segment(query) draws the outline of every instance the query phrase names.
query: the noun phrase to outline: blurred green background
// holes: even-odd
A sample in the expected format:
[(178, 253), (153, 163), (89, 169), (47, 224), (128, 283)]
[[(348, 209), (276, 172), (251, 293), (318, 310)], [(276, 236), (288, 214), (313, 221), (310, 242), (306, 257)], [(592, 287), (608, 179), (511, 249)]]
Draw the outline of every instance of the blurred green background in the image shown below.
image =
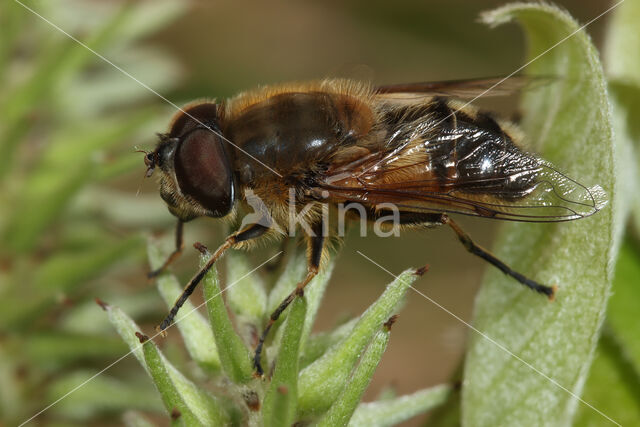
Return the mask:
[[(154, 180), (145, 180), (142, 154), (134, 152), (134, 147), (151, 149), (175, 112), (170, 105), (12, 0), (0, 4), (0, 176), (0, 418), (7, 426), (19, 423), (64, 394), (77, 383), (127, 352), (92, 299), (98, 297), (117, 304), (150, 329), (165, 315), (162, 303), (145, 275), (144, 238), (152, 232), (171, 248), (173, 219), (158, 195)], [(337, 76), (370, 80), (378, 84), (507, 75), (520, 66), (524, 57), (524, 39), (515, 25), (492, 30), (476, 22), (479, 12), (505, 3), (498, 1), (249, 2), (159, 1), (128, 2), (70, 1), (47, 2), (43, 0), (24, 3), (179, 106), (197, 98), (223, 98), (262, 84)], [(347, 238), (319, 315), (317, 329), (323, 329), (365, 309), (382, 291), (391, 278), (356, 253), (358, 249), (396, 274), (411, 266), (431, 265), (430, 271), (415, 286), (464, 320), (470, 321), (474, 295), (486, 265), (465, 252), (447, 229), (383, 239), (352, 234)], [(401, 394), (448, 380), (460, 362), (469, 330), (456, 319), (414, 293), (401, 314), (388, 349), (364, 400), (391, 386)], [(130, 357), (38, 418), (41, 423), (118, 425), (125, 408), (154, 412), (161, 407), (152, 386)], [(197, 267), (197, 257), (190, 244), (198, 240), (213, 248), (223, 239), (223, 229), (212, 219), (201, 219), (186, 225), (186, 252), (173, 268), (185, 282)], [(582, 23), (593, 19), (610, 5), (608, 1), (556, 1)], [(461, 217), (461, 222), (482, 245), (490, 246), (497, 223)], [(480, 104), (511, 116), (516, 105), (513, 99), (481, 100)], [(599, 47), (608, 20), (605, 16), (586, 29)], [(187, 360), (179, 341), (170, 337), (166, 354), (178, 361)], [(251, 254), (258, 263), (276, 250), (273, 246)]]

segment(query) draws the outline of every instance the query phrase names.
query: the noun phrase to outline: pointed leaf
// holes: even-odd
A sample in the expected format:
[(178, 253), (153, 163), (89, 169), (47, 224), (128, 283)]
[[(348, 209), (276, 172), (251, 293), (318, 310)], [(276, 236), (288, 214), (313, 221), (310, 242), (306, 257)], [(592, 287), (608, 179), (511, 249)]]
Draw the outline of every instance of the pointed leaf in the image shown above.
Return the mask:
[[(95, 156), (97, 150), (120, 141), (141, 126), (151, 118), (151, 110), (144, 110), (139, 113), (129, 115), (125, 118), (113, 119), (99, 125), (93, 124), (90, 128), (86, 124), (65, 129), (66, 135), (54, 135), (54, 140), (46, 149), (36, 170), (27, 177), (13, 203), (14, 207), (2, 232), (7, 246), (17, 251), (25, 252), (33, 248), (42, 234), (62, 213), (74, 195), (89, 182), (96, 168)], [(36, 205), (39, 209), (32, 209)]]
[(56, 401), (69, 391), (79, 386), (78, 390), (62, 400), (52, 408), (59, 416), (70, 417), (76, 419), (90, 419), (98, 414), (119, 413), (128, 409), (134, 409), (157, 412), (163, 410), (162, 403), (156, 391), (148, 382), (134, 381), (127, 382), (105, 375), (98, 375), (90, 381), (85, 383), (87, 379), (92, 377), (98, 372), (86, 371), (75, 371), (53, 382), (47, 389), (47, 401)]
[[(59, 329), (67, 333), (93, 335), (100, 335), (106, 332), (112, 332), (112, 326), (107, 318), (100, 316), (96, 316), (96, 304), (94, 300), (83, 302), (74, 306), (71, 310), (62, 317), (59, 323)], [(104, 295), (100, 292), (100, 298), (108, 301), (114, 305), (119, 307), (131, 316), (135, 318), (148, 318), (151, 314), (156, 315), (162, 310), (161, 302), (157, 295), (156, 290), (151, 287), (134, 295), (130, 295), (122, 293), (123, 286), (118, 283), (115, 291), (105, 291)]]
[[(207, 425), (219, 425), (228, 421), (228, 416), (220, 402), (189, 380), (158, 352), (159, 360), (168, 374), (169, 380), (179, 393), (180, 397), (202, 424)], [(140, 329), (136, 323), (117, 307), (101, 303), (109, 318), (119, 334), (131, 349), (130, 353), (135, 356), (148, 374), (153, 377), (143, 349), (136, 334)]]
[(349, 423), (349, 426), (357, 427), (361, 426), (374, 427), (380, 427), (393, 426), (434, 408), (444, 403), (451, 392), (451, 387), (447, 385), (441, 385), (418, 391), (411, 394), (377, 402), (365, 403), (359, 405)]
[(177, 388), (170, 377), (166, 367), (164, 361), (152, 340), (147, 340), (143, 345), (143, 351), (145, 362), (149, 369), (150, 374), (162, 398), (165, 408), (172, 418), (175, 419), (175, 410), (179, 411), (179, 417), (180, 425), (192, 426), (203, 425), (192, 412), (185, 401), (182, 395)]
[[(282, 301), (294, 290), (296, 286), (304, 277), (307, 271), (307, 265), (306, 254), (302, 251), (296, 251), (287, 263), (286, 267), (269, 295), (268, 307), (269, 313), (273, 312)], [(306, 286), (305, 290), (308, 306), (307, 316), (305, 320), (305, 327), (302, 338), (302, 347), (303, 351), (317, 313), (321, 301), (333, 271), (334, 263), (330, 261), (328, 265)]]
[[(245, 383), (250, 381), (253, 377), (253, 371), (250, 354), (243, 342), (234, 329), (223, 300), (220, 289), (217, 271), (215, 265), (205, 276), (203, 280), (203, 290), (210, 321), (218, 351), (222, 368), (232, 381), (238, 383)], [(201, 265), (207, 262), (208, 257), (202, 257)]]
[(81, 253), (62, 253), (50, 258), (39, 266), (35, 274), (34, 281), (40, 291), (68, 292), (76, 286), (89, 279), (98, 275), (116, 262), (121, 260), (133, 252), (142, 248), (143, 241), (140, 235), (134, 235), (126, 239), (118, 239), (111, 242), (95, 242), (94, 247)]
[(154, 424), (145, 417), (140, 413), (136, 411), (128, 411), (124, 413), (123, 418), (124, 425), (127, 427), (154, 427)]
[(79, 253), (75, 251), (70, 253), (64, 252), (51, 257), (37, 266), (30, 281), (30, 298), (25, 298), (27, 290), (19, 287), (10, 289), (0, 300), (0, 324), (11, 328), (26, 327), (39, 318), (39, 313), (50, 309), (54, 299), (71, 291), (100, 274), (115, 263), (138, 250), (142, 241), (137, 235), (127, 239), (111, 242), (94, 242), (97, 246)]
[[(15, 138), (17, 129), (24, 126), (26, 114), (43, 98), (49, 95), (60, 86), (60, 82), (72, 79), (86, 65), (92, 61), (98, 61), (94, 54), (76, 42), (57, 33), (55, 29), (35, 16), (29, 15), (30, 19), (37, 23), (36, 25), (43, 26), (55, 37), (60, 37), (60, 41), (45, 50), (43, 60), (36, 68), (36, 72), (20, 86), (11, 91), (0, 103), (0, 113), (5, 121), (9, 125), (0, 136), (0, 145), (5, 155), (0, 157), (0, 176), (7, 172), (12, 165), (13, 155), (21, 138)], [(94, 32), (85, 42), (87, 46), (99, 50), (120, 28), (131, 8), (129, 4), (124, 4), (110, 17), (102, 27)]]
[[(118, 337), (108, 337), (101, 335), (77, 334), (49, 331), (50, 332), (31, 334), (22, 345), (23, 356), (41, 368), (59, 371), (63, 366), (89, 358), (100, 359), (118, 357), (127, 352), (127, 347)], [(95, 302), (93, 305), (95, 310)]]
[[(206, 319), (197, 311), (191, 302), (187, 300), (181, 309), (181, 315), (176, 320), (175, 324), (183, 337), (187, 350), (193, 359), (204, 369), (209, 372), (217, 372), (221, 366), (213, 334)], [(168, 308), (172, 308), (174, 303), (182, 293), (182, 289), (175, 276), (164, 273), (157, 278), (157, 287)], [(166, 257), (161, 254), (157, 246), (149, 241), (148, 248), (151, 270), (159, 268), (163, 263)]]
[(297, 283), (303, 279), (307, 271), (307, 263), (305, 254), (300, 251), (295, 251), (287, 262), (286, 266), (273, 287), (268, 297), (267, 311), (270, 315), (279, 305), (295, 288)]
[(130, 349), (131, 354), (133, 354), (146, 371), (149, 373), (148, 368), (144, 360), (144, 355), (142, 351), (142, 347), (135, 333), (141, 330), (138, 325), (121, 310), (115, 306), (105, 304), (100, 301), (101, 306), (107, 313), (108, 319), (115, 328), (117, 332)]
[(318, 415), (329, 409), (344, 386), (364, 349), (384, 322), (393, 315), (400, 300), (417, 277), (413, 270), (407, 270), (398, 276), (387, 288), (377, 301), (366, 310), (347, 337), (326, 352), (323, 356), (301, 371), (299, 381), (299, 402), (298, 411), (301, 416)]
[(382, 330), (378, 331), (367, 348), (348, 382), (334, 403), (317, 425), (323, 427), (329, 427), (339, 425), (346, 425), (351, 418), (369, 384), (387, 346), (390, 334), (390, 327), (385, 326)]
[(305, 296), (307, 300), (308, 306), (307, 314), (304, 321), (304, 328), (301, 340), (301, 349), (304, 350), (309, 337), (321, 302), (330, 279), (333, 272), (334, 264), (332, 259), (325, 268), (321, 270), (317, 276), (309, 283), (305, 289)]
[(293, 424), (296, 410), (297, 397), (298, 365), (300, 347), (307, 307), (306, 297), (296, 297), (292, 303), (284, 325), (283, 335), (275, 364), (275, 368), (263, 405), (263, 418), (265, 426), (288, 426)]
[(251, 267), (245, 254), (237, 251), (231, 251), (226, 255), (227, 277), (228, 284), (234, 284), (227, 291), (226, 299), (230, 309), (243, 323), (245, 322), (255, 326), (260, 326), (266, 310), (267, 297), (264, 284), (258, 275), (249, 275)]
[(345, 338), (352, 330), (358, 319), (355, 318), (341, 325), (329, 332), (325, 332), (311, 335), (307, 341), (302, 353), (300, 361), (300, 367), (304, 368), (322, 356), (329, 348)]

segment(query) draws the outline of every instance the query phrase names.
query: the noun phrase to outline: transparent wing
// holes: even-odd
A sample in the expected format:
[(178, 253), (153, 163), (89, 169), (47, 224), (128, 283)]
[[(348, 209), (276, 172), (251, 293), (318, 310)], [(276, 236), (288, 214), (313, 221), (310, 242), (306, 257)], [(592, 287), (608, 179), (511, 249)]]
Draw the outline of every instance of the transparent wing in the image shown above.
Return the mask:
[[(430, 141), (414, 145), (398, 153), (372, 155), (331, 171), (318, 183), (318, 187), (333, 202), (357, 202), (372, 206), (384, 203), (394, 203), (401, 211), (457, 213), (506, 220), (534, 222), (556, 222), (573, 220), (589, 216), (600, 210), (607, 202), (606, 194), (600, 186), (587, 187), (560, 172), (549, 163), (530, 154), (521, 152), (516, 147), (510, 152), (503, 147), (492, 147), (488, 141), (470, 145), (467, 150), (462, 150), (458, 143), (456, 160), (452, 160), (449, 141)], [(502, 162), (502, 167), (497, 167), (495, 162)]]
[(478, 79), (456, 80), (399, 84), (380, 86), (375, 89), (376, 94), (389, 100), (416, 99), (432, 96), (441, 96), (468, 99), (480, 97), (506, 96), (521, 90), (531, 88), (551, 82), (553, 78), (541, 76), (537, 77), (527, 76), (514, 76), (510, 77), (497, 77)]

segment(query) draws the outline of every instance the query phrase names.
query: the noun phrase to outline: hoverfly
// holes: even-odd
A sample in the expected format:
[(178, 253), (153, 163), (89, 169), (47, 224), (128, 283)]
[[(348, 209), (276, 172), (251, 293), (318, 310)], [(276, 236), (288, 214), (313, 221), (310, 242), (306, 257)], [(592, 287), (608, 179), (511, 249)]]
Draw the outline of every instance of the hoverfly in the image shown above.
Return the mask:
[(177, 217), (176, 249), (160, 269), (149, 274), (155, 277), (181, 252), (183, 224), (197, 217), (235, 218), (239, 210), (248, 208), (244, 190), (250, 190), (264, 202), (271, 220), (251, 223), (231, 234), (190, 282), (158, 329), (163, 330), (170, 326), (177, 312), (205, 274), (227, 249), (249, 247), (252, 242), (274, 233), (275, 223), (287, 229), (291, 189), (299, 206), (311, 205), (304, 215), (310, 226), (303, 233), (307, 242), (308, 273), (271, 316), (256, 348), (254, 364), (258, 374), (262, 374), (260, 355), (263, 343), (272, 325), (287, 306), (318, 273), (326, 246), (325, 224), (320, 211), (324, 206), (359, 204), (365, 207), (368, 220), (372, 221), (387, 213), (379, 206), (391, 203), (398, 208), (400, 225), (407, 227), (449, 226), (468, 251), (484, 259), (522, 284), (552, 299), (556, 288), (541, 284), (515, 271), (473, 241), (448, 214), (453, 213), (505, 220), (541, 222), (569, 221), (595, 214), (607, 201), (601, 187), (587, 188), (559, 172), (548, 162), (518, 147), (518, 131), (514, 126), (459, 100), (477, 94), (494, 84), (496, 79), (409, 84), (377, 87), (349, 80), (330, 79), (311, 83), (270, 86), (243, 93), (223, 102), (203, 101), (192, 103), (175, 115), (168, 133), (162, 134), (155, 150), (146, 154), (147, 176), (160, 169), (160, 194), (172, 214)]

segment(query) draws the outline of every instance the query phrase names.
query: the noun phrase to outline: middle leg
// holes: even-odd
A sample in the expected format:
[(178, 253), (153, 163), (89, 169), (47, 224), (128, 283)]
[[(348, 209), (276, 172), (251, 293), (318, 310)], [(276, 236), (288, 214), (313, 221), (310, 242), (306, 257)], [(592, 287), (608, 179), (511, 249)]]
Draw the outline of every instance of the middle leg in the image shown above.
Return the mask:
[(298, 283), (296, 287), (279, 305), (270, 316), (267, 324), (261, 335), (255, 350), (254, 357), (254, 367), (258, 376), (262, 376), (264, 372), (261, 363), (261, 355), (264, 343), (272, 326), (279, 318), (282, 313), (297, 296), (302, 297), (304, 293), (304, 289), (308, 284), (318, 273), (322, 257), (324, 246), (325, 236), (323, 236), (323, 224), (321, 220), (312, 226), (313, 236), (309, 236), (307, 242), (308, 250), (308, 270), (304, 279)]

